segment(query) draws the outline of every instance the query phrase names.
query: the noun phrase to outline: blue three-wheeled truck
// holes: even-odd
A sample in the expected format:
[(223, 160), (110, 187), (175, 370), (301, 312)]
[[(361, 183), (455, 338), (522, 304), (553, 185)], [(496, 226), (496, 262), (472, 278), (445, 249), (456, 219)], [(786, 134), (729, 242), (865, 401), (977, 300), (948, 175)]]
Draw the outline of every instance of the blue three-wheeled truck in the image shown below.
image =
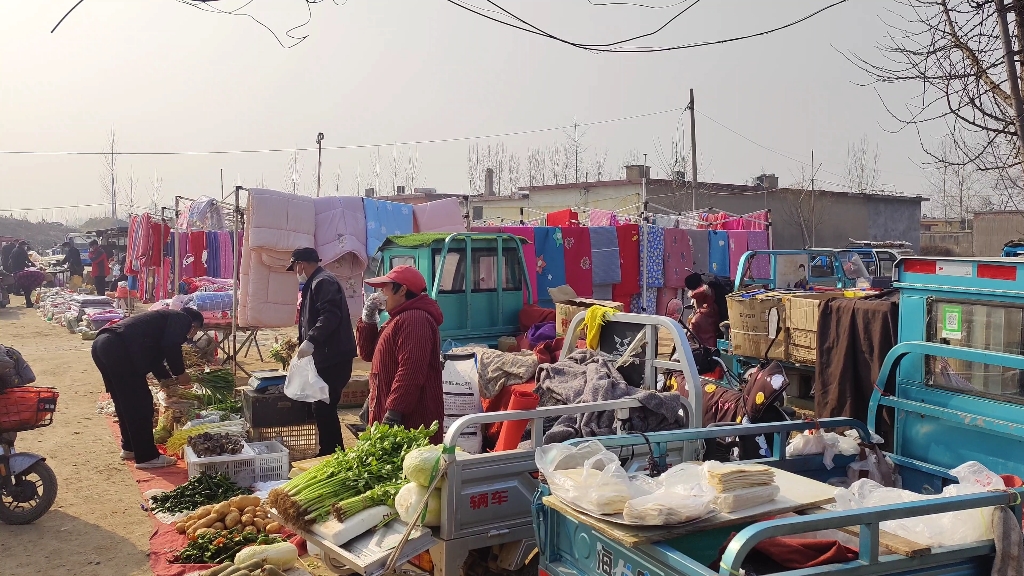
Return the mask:
[[(866, 423), (845, 419), (695, 429), (635, 436), (622, 435), (597, 439), (607, 448), (628, 461), (631, 446), (648, 447), (663, 459), (682, 446), (703, 446), (720, 437), (756, 432), (774, 435), (774, 458), (755, 461), (773, 467), (782, 495), (770, 504), (727, 514), (720, 513), (678, 526), (628, 526), (584, 514), (553, 496), (544, 484), (537, 493), (533, 513), (541, 576), (660, 576), (674, 574), (701, 576), (754, 574), (749, 561), (757, 545), (771, 538), (824, 533), (845, 535), (855, 557), (827, 565), (776, 572), (793, 576), (827, 572), (838, 576), (887, 575), (992, 575), (997, 554), (1011, 555), (1021, 539), (1021, 487), (842, 510), (835, 507), (836, 480), (847, 478), (847, 466), (856, 456), (835, 456), (833, 469), (826, 469), (821, 454), (787, 458), (785, 447), (792, 433), (817, 428), (851, 428), (870, 439), (886, 413), (892, 423), (890, 460), (896, 465), (904, 489), (933, 497), (957, 481), (951, 470), (974, 460), (998, 475), (1024, 477), (1024, 267), (1020, 259), (934, 259), (913, 257), (900, 260), (895, 266), (894, 287), (900, 289), (899, 343), (889, 352), (875, 387)], [(922, 542), (884, 530), (881, 523), (917, 518), (929, 523), (928, 515), (966, 511), (970, 518), (987, 518), (982, 511), (1006, 505), (1016, 517), (1013, 530), (996, 545), (993, 539), (956, 543)], [(999, 573), (1020, 574), (1024, 559), (1015, 557), (1015, 564)]]

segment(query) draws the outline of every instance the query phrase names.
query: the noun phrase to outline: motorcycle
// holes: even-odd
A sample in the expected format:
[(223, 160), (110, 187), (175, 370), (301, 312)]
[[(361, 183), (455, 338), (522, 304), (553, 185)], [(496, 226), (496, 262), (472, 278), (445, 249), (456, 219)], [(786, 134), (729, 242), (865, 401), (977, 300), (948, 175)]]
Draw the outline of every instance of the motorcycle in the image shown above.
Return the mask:
[[(18, 351), (0, 345), (0, 428), (0, 522), (13, 525), (29, 524), (39, 519), (52, 507), (57, 495), (58, 485), (57, 478), (43, 456), (28, 452), (20, 452), (15, 449), (15, 443), (18, 433), (48, 426), (52, 423), (58, 396), (55, 388), (20, 385), (34, 381), (34, 377)], [(13, 382), (13, 388), (4, 386)]]

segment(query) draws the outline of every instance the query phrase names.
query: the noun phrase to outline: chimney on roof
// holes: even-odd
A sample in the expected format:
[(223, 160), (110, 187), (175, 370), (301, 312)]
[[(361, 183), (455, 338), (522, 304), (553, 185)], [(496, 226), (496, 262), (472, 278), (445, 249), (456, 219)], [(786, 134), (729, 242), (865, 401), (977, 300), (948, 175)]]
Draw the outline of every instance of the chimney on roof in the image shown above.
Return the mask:
[(366, 188), (364, 192), (364, 196), (368, 198), (372, 198), (375, 197), (375, 189), (371, 187), (370, 188)]
[(762, 174), (756, 177), (756, 183), (766, 189), (771, 190), (777, 189), (779, 184), (779, 178), (774, 174)]
[(485, 172), (485, 185), (484, 196), (494, 196), (494, 170), (491, 168), (487, 168)]
[(625, 167), (626, 173), (626, 179), (632, 181), (638, 181), (643, 180), (645, 176), (649, 179), (650, 177), (650, 166), (634, 165), (629, 165)]

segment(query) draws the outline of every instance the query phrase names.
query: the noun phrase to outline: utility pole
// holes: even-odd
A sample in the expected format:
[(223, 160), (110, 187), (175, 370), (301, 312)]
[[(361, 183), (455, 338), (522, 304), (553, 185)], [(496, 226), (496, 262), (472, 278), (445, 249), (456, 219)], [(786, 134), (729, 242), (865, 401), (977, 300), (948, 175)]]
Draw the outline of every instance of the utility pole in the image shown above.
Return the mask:
[(317, 134), (316, 141), (318, 148), (318, 155), (317, 178), (317, 191), (316, 196), (319, 197), (321, 189), (321, 168), (322, 164), (321, 160), (322, 156), (322, 143), (324, 139), (324, 134), (321, 132)]
[(697, 177), (696, 142), (695, 133), (695, 109), (694, 90), (690, 89), (690, 97), (688, 106), (690, 113), (691, 135), (691, 175), (692, 211), (696, 213)]
[[(1018, 137), (1018, 151), (1024, 150), (1024, 103), (1021, 96), (1020, 83), (1015, 60), (1015, 52), (1008, 25), (1007, 12), (1004, 0), (995, 0), (996, 11), (999, 23), (1000, 34), (1002, 40), (1008, 85), (1013, 105), (1015, 125)], [(1016, 13), (1020, 0), (1011, 0), (1011, 5)]]
[(221, 168), (220, 171), (220, 179), (221, 195), (223, 201), (225, 195), (224, 190), (224, 175), (223, 168)]

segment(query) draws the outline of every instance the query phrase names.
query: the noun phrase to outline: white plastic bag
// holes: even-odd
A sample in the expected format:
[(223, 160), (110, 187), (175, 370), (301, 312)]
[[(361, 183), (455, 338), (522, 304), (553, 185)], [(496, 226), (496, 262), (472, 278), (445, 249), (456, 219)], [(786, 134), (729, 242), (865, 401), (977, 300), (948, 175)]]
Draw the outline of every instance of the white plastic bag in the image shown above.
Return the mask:
[(329, 397), (329, 387), (318, 374), (312, 356), (307, 356), (293, 360), (290, 364), (283, 391), (286, 396), (297, 401), (304, 402), (327, 401)]
[(951, 472), (958, 480), (961, 485), (970, 486), (975, 486), (984, 490), (1002, 490), (1006, 488), (1005, 484), (1001, 477), (988, 469), (977, 461), (969, 461), (956, 468), (952, 469)]
[(712, 497), (708, 495), (683, 495), (673, 491), (661, 490), (649, 495), (632, 499), (626, 502), (623, 512), (623, 518), (627, 523), (647, 526), (679, 524), (702, 518), (712, 511)]
[(855, 455), (859, 453), (859, 446), (854, 439), (829, 432), (811, 431), (806, 431), (792, 440), (787, 446), (786, 451), (787, 457), (822, 454), (825, 467), (830, 471), (834, 466), (833, 458), (836, 454), (849, 455)]
[[(883, 530), (928, 546), (945, 546), (969, 543), (992, 538), (992, 508), (988, 507), (888, 521), (880, 523)], [(975, 485), (965, 484), (948, 486), (938, 495), (921, 495), (905, 490), (885, 487), (870, 479), (862, 479), (853, 483), (849, 489), (837, 489), (835, 496), (837, 508), (843, 510), (879, 506), (889, 506), (894, 504), (983, 492), (982, 488)]]
[(569, 504), (594, 514), (607, 515), (622, 513), (627, 502), (633, 498), (649, 494), (640, 485), (631, 483), (629, 477), (614, 454), (606, 450), (600, 442), (590, 441), (573, 447), (560, 444), (546, 445), (537, 450), (536, 462), (554, 495)]

